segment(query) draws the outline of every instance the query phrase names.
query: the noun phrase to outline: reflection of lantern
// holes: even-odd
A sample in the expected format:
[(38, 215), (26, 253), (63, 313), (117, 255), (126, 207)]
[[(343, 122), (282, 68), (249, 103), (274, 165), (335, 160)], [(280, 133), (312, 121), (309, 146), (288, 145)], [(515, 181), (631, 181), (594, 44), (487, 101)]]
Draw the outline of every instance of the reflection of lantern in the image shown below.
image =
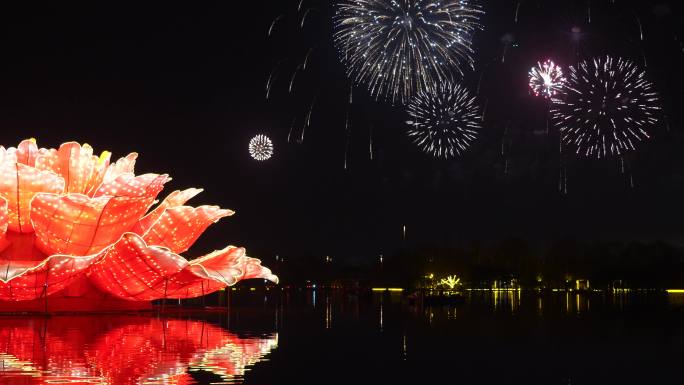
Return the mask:
[[(66, 317), (31, 319), (0, 319), (0, 371), (0, 376), (10, 381), (29, 376), (39, 377), (42, 382), (137, 383), (147, 383), (164, 378), (173, 378), (176, 383), (191, 383), (188, 371), (199, 370), (210, 371), (225, 380), (244, 375), (245, 369), (257, 363), (277, 345), (277, 335), (241, 338), (221, 328), (205, 322), (128, 316), (107, 317), (107, 323), (92, 317)], [(44, 344), (38, 349), (35, 341)]]
[(0, 311), (90, 310), (148, 308), (150, 300), (162, 298), (189, 298), (207, 294), (248, 278), (262, 278), (277, 282), (277, 278), (256, 259), (246, 257), (244, 249), (230, 246), (190, 262), (179, 255), (190, 247), (209, 225), (234, 212), (214, 206), (189, 207), (183, 204), (202, 190), (194, 189), (173, 192), (153, 210), (149, 211), (158, 194), (169, 179), (167, 175), (149, 174), (135, 176), (133, 172), (137, 154), (131, 154), (110, 165), (108, 151), (96, 158), (90, 146), (71, 142), (63, 144), (59, 149), (39, 149), (34, 140), (25, 140), (16, 148), (0, 149)]

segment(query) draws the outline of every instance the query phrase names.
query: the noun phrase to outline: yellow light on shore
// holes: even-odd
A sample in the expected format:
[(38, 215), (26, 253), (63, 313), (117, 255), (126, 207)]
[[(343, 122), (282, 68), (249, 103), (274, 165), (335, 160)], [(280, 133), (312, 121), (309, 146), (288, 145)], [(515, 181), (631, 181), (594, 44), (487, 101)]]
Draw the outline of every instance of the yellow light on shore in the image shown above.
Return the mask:
[(667, 290), (666, 290), (668, 294), (684, 294), (684, 289), (669, 289)]
[(375, 292), (381, 292), (385, 291), (394, 292), (403, 292), (404, 289), (402, 288), (372, 288), (372, 291)]

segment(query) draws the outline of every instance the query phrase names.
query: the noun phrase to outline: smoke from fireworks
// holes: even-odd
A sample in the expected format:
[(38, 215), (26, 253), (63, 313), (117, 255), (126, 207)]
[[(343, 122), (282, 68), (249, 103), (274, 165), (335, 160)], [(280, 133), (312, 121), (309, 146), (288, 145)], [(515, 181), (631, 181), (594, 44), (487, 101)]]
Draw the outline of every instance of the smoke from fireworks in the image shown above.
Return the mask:
[(481, 127), (482, 119), (479, 108), (474, 98), (463, 86), (445, 82), (438, 87), (435, 92), (421, 91), (409, 103), (407, 109), (408, 113), (413, 120), (406, 123), (410, 125), (408, 136), (425, 152), (439, 158), (449, 158), (459, 155), (466, 150), (476, 138)]
[(261, 134), (252, 138), (249, 143), (249, 152), (252, 157), (253, 158), (258, 161), (263, 161), (267, 160), (272, 157), (274, 148), (271, 140), (266, 136)]
[(482, 28), (478, 19), (484, 12), (476, 0), (445, 0), (440, 2), (421, 0), (344, 0), (336, 4), (334, 20), (335, 25), (334, 40), (343, 62), (347, 67), (348, 76), (358, 83), (366, 84), (371, 94), (376, 98), (382, 96), (394, 102), (406, 103), (416, 93), (453, 78), (454, 71), (463, 74), (463, 67), (474, 67), (472, 43), (474, 32)]
[(539, 63), (529, 71), (529, 87), (536, 96), (542, 95), (546, 98), (551, 98), (561, 91), (566, 80), (563, 76), (563, 70), (551, 60), (547, 60), (543, 63)]
[(659, 99), (650, 82), (646, 78), (645, 72), (629, 60), (607, 56), (582, 62), (576, 67), (570, 67), (568, 81), (564, 89), (564, 95), (552, 99), (553, 106), (551, 112), (553, 122), (559, 129), (563, 143), (576, 147), (576, 153), (600, 158), (610, 155), (620, 155), (628, 151), (635, 150), (638, 143), (651, 137), (647, 130), (658, 122), (657, 114), (660, 110)]

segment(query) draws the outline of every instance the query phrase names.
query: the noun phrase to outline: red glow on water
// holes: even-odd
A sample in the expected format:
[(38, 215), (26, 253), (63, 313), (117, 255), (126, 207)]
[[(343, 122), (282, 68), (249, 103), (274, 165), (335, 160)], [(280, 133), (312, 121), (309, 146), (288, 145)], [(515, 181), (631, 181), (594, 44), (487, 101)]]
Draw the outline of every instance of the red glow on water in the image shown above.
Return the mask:
[(226, 381), (240, 381), (246, 368), (256, 363), (277, 346), (277, 335), (272, 335), (243, 338), (220, 327), (203, 321), (129, 316), (99, 317), (12, 318), (0, 319), (0, 384), (39, 384), (56, 382), (110, 384), (154, 383), (175, 384), (195, 383), (190, 373), (201, 370), (210, 372)]

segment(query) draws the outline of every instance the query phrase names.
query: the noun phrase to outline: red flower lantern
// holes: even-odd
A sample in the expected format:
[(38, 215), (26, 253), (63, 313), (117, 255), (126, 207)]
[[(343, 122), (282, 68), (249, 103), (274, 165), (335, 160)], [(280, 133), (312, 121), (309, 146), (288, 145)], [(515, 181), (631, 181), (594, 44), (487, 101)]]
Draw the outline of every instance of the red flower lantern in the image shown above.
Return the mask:
[(235, 284), (244, 279), (259, 278), (277, 282), (278, 278), (257, 259), (246, 257), (244, 249), (232, 246), (189, 261), (179, 254), (187, 251), (209, 225), (234, 213), (215, 206), (190, 207), (183, 204), (202, 190), (194, 189), (173, 192), (152, 210), (156, 197), (170, 178), (166, 175), (151, 174), (135, 175), (133, 169), (138, 154), (133, 153), (111, 164), (108, 151), (97, 157), (90, 146), (71, 142), (61, 145), (59, 149), (39, 149), (34, 140), (25, 140), (16, 148), (0, 148), (0, 311), (49, 310), (100, 310), (149, 308), (149, 301), (164, 298), (189, 298), (201, 296)]

